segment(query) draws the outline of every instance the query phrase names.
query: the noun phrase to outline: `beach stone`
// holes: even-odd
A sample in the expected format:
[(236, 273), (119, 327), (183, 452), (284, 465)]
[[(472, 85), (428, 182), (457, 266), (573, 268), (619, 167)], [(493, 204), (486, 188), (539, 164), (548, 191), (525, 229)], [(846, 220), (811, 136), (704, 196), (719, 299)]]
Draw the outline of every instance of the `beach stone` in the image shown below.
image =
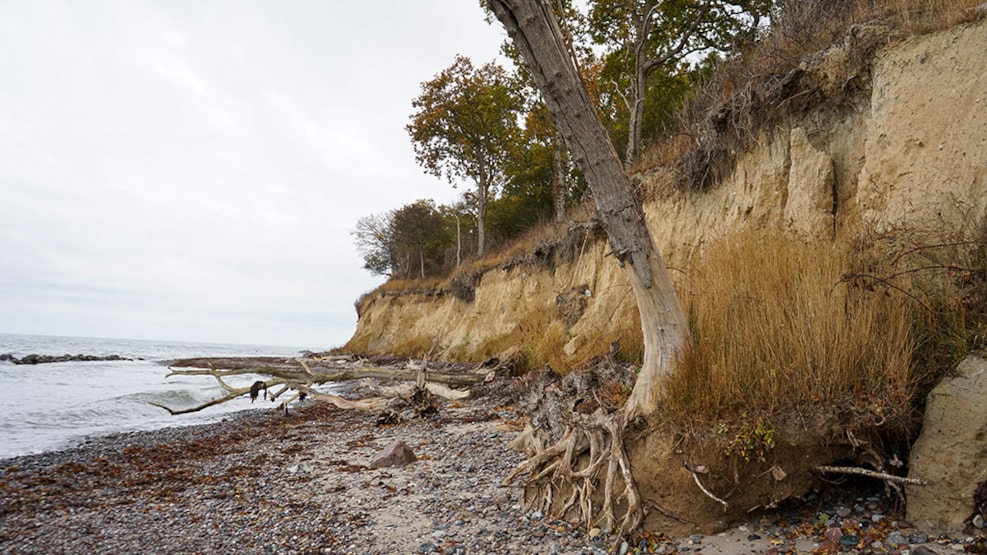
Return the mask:
[(896, 547), (900, 544), (908, 543), (904, 535), (901, 532), (895, 531), (889, 534), (886, 539), (886, 543), (894, 547)]
[(919, 546), (911, 550), (912, 555), (937, 555), (937, 553), (927, 547), (923, 546)]
[(837, 527), (832, 527), (825, 530), (824, 537), (828, 540), (833, 542), (837, 542), (843, 537), (843, 533), (841, 529)]
[(920, 528), (959, 531), (974, 511), (974, 494), (977, 486), (987, 478), (987, 466), (981, 463), (987, 455), (987, 403), (982, 402), (987, 396), (987, 358), (979, 354), (972, 354), (959, 363), (954, 376), (944, 379), (929, 395), (921, 432), (911, 451), (909, 477), (926, 481), (924, 486), (906, 486), (907, 504), (906, 518)]
[(839, 544), (844, 547), (848, 548), (852, 548), (860, 543), (860, 537), (855, 535), (849, 535), (844, 535), (839, 538)]
[(908, 535), (908, 542), (915, 544), (920, 544), (928, 542), (929, 538), (927, 534), (920, 532), (916, 532)]
[(417, 458), (413, 451), (406, 443), (396, 440), (372, 457), (371, 467), (376, 468), (380, 468), (406, 465), (417, 460)]

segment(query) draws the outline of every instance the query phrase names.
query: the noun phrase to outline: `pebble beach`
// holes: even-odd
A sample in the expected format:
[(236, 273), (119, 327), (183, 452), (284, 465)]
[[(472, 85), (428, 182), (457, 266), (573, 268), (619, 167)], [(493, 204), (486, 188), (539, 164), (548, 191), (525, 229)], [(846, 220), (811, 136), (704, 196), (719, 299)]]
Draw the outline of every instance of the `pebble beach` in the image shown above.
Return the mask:
[[(911, 528), (897, 513), (891, 500), (877, 493), (838, 493), (762, 515), (717, 534), (672, 538), (653, 532), (629, 538), (615, 538), (598, 529), (587, 530), (551, 518), (522, 504), (520, 487), (503, 487), (502, 480), (523, 458), (506, 447), (523, 423), (511, 406), (507, 378), (476, 388), (474, 399), (447, 403), (433, 418), (380, 426), (372, 414), (308, 402), (285, 414), (272, 410), (240, 412), (214, 424), (97, 437), (74, 449), (0, 460), (0, 553), (82, 553), (407, 554), (530, 554), (687, 553), (693, 554), (878, 553), (914, 555), (975, 552), (981, 547), (973, 538), (940, 536)], [(372, 468), (372, 457), (393, 441), (404, 441), (419, 459), (402, 467)]]

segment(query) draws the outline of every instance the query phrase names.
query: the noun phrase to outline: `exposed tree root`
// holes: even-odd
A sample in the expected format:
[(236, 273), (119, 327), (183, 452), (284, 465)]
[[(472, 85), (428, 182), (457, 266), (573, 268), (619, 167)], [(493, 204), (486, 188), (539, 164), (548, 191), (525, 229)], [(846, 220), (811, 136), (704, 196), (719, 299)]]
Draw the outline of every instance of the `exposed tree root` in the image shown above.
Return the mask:
[[(623, 512), (617, 529), (620, 534), (638, 529), (644, 517), (642, 498), (632, 474), (630, 462), (624, 447), (625, 413), (621, 409), (607, 414), (601, 408), (590, 414), (572, 413), (570, 422), (559, 440), (546, 449), (530, 428), (519, 440), (533, 455), (511, 472), (503, 483), (510, 484), (521, 474), (530, 474), (524, 484), (526, 490), (535, 490), (534, 502), (547, 513), (554, 513), (557, 518), (568, 518), (574, 510), (578, 518), (588, 528), (595, 526), (612, 531), (618, 520), (614, 504), (621, 505)], [(603, 474), (603, 488), (602, 497), (596, 494)], [(556, 499), (556, 495), (567, 495), (566, 500)], [(621, 486), (617, 485), (618, 474), (622, 482)], [(620, 493), (615, 495), (615, 490), (622, 487)]]
[(712, 493), (703, 485), (699, 478), (699, 474), (707, 473), (706, 467), (694, 465), (686, 461), (684, 464), (685, 468), (690, 471), (696, 484), (704, 495), (722, 505), (725, 511), (729, 509), (729, 504)]

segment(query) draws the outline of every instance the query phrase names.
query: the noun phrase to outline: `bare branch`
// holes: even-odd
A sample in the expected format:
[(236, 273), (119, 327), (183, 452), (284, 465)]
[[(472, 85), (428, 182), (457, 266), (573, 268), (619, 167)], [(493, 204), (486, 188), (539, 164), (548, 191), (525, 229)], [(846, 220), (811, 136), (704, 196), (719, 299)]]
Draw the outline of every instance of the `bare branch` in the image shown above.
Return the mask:
[[(214, 398), (208, 401), (195, 406), (183, 409), (175, 409), (159, 403), (149, 401), (149, 404), (163, 409), (167, 411), (172, 415), (186, 414), (200, 411), (206, 408), (227, 402), (250, 393), (252, 386), (247, 386), (240, 388), (229, 388), (227, 395), (223, 397)], [(279, 385), (285, 383), (282, 379), (273, 379), (263, 383), (268, 387)], [(218, 377), (216, 379), (223, 383)], [(211, 372), (218, 372), (214, 370)]]
[(379, 397), (356, 400), (350, 400), (336, 395), (318, 392), (304, 386), (298, 386), (299, 391), (303, 391), (312, 398), (319, 401), (329, 402), (338, 408), (348, 410), (374, 411), (386, 408), (393, 399), (388, 399)]
[(704, 487), (699, 479), (700, 467), (695, 467), (686, 461), (684, 465), (687, 470), (689, 470), (693, 477), (695, 482), (699, 488), (706, 496), (722, 505), (725, 511), (728, 510), (728, 503), (725, 501), (717, 497)]
[(894, 482), (915, 485), (926, 485), (925, 481), (913, 478), (909, 478), (858, 467), (819, 466), (814, 469), (821, 473), (830, 473), (851, 474), (880, 479), (890, 482)]

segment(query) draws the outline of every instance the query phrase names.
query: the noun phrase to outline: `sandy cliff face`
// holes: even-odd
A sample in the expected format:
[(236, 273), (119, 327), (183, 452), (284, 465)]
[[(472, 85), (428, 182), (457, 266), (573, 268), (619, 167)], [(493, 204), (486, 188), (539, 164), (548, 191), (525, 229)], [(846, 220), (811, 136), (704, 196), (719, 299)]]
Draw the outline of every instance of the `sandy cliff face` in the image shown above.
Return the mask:
[[(987, 25), (983, 22), (901, 41), (879, 50), (869, 65), (869, 86), (838, 108), (823, 105), (760, 134), (753, 150), (738, 154), (733, 173), (718, 186), (704, 193), (668, 192), (669, 176), (659, 170), (639, 177), (658, 199), (644, 206), (649, 223), (670, 268), (682, 268), (704, 243), (747, 227), (780, 227), (802, 235), (844, 240), (866, 233), (881, 235), (904, 230), (941, 229), (974, 214), (982, 214), (987, 204), (987, 59)], [(445, 357), (490, 357), (517, 343), (526, 342), (532, 359), (547, 359), (550, 350), (572, 363), (606, 351), (614, 339), (632, 345), (636, 314), (630, 287), (604, 242), (589, 236), (575, 247), (579, 256), (550, 268), (522, 264), (488, 271), (479, 276), (471, 303), (444, 292), (429, 294), (372, 294), (364, 300), (357, 329), (348, 346), (354, 349), (419, 355), (434, 344)], [(824, 81), (853, 45), (848, 41), (817, 56), (808, 69)]]

